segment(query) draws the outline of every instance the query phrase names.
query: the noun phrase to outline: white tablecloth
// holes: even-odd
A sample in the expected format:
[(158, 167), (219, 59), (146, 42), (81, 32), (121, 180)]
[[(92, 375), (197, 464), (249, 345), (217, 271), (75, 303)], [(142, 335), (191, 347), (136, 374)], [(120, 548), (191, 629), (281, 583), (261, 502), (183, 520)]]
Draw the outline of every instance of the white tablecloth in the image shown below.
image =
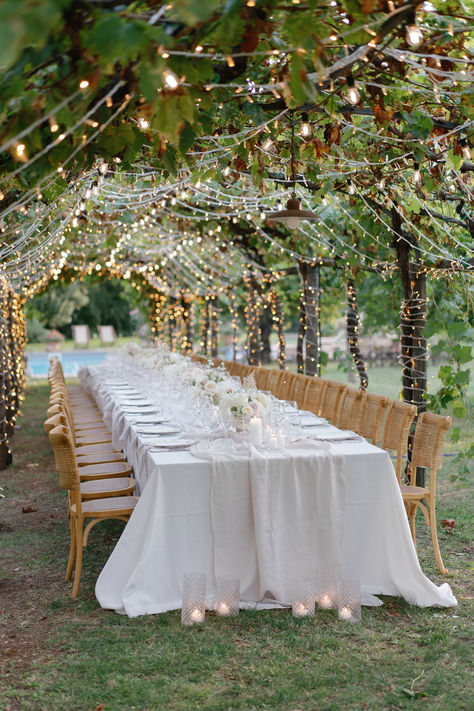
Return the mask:
[[(201, 572), (206, 574), (208, 605), (213, 604), (216, 575), (231, 575), (240, 579), (242, 607), (290, 603), (292, 580), (305, 577), (319, 580), (330, 556), (340, 556), (344, 577), (360, 579), (364, 604), (378, 604), (375, 594), (399, 596), (418, 606), (455, 606), (457, 602), (447, 582), (438, 588), (423, 573), (418, 562), (394, 470), (388, 454), (363, 440), (321, 444), (317, 447), (265, 454), (255, 477), (249, 458), (238, 458), (231, 466), (219, 469), (219, 479), (209, 460), (196, 458), (188, 451), (163, 452), (149, 451), (138, 437), (137, 430), (123, 414), (113, 394), (101, 382), (105, 374), (99, 367), (81, 371), (81, 381), (94, 395), (112, 432), (115, 446), (123, 450), (134, 469), (141, 495), (135, 510), (96, 584), (96, 594), (101, 606), (134, 616), (181, 608), (183, 573)], [(333, 535), (331, 540), (323, 538), (326, 523)], [(328, 469), (329, 453), (332, 469)]]

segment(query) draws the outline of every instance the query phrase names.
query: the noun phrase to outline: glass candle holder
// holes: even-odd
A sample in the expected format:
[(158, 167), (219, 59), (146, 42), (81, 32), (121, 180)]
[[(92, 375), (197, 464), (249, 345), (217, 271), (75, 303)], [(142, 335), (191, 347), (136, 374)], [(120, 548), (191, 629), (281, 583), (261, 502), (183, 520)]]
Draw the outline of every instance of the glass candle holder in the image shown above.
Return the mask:
[(317, 599), (318, 607), (321, 609), (337, 609), (338, 593), (338, 587), (342, 577), (342, 573), (340, 565), (336, 564), (327, 564), (323, 571), (318, 591)]
[(294, 587), (292, 603), (292, 612), (293, 616), (298, 618), (307, 617), (313, 617), (315, 613), (315, 604), (314, 581), (307, 579), (297, 580), (294, 583)]
[(215, 611), (218, 616), (231, 616), (238, 615), (239, 611), (240, 595), (240, 584), (239, 579), (226, 577), (217, 577), (216, 582), (216, 596)]
[(204, 622), (205, 614), (206, 575), (198, 573), (184, 574), (183, 583), (183, 595), (181, 615), (182, 624), (187, 625), (198, 624)]
[(360, 582), (357, 580), (345, 580), (339, 583), (337, 597), (338, 619), (353, 623), (361, 621), (361, 595)]

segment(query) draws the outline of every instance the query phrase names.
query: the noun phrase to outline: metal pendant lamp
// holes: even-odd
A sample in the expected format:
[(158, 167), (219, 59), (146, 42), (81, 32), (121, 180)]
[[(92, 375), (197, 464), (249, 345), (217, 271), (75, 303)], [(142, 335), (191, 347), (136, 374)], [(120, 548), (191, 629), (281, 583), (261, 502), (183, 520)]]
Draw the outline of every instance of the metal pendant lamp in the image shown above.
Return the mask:
[(296, 195), (295, 189), (296, 181), (296, 168), (294, 154), (294, 122), (291, 125), (291, 175), (292, 191), (291, 196), (287, 202), (286, 209), (267, 214), (267, 219), (285, 224), (291, 229), (297, 228), (302, 220), (317, 220), (319, 215), (309, 210), (302, 210), (300, 207), (300, 202)]

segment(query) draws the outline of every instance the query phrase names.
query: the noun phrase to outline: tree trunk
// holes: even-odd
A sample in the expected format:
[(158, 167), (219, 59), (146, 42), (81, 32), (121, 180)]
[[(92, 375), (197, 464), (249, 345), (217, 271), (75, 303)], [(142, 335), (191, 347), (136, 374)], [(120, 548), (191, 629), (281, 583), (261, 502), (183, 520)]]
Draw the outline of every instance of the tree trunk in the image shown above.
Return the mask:
[(201, 314), (202, 323), (201, 332), (201, 349), (202, 353), (206, 356), (208, 355), (208, 338), (210, 322), (209, 307), (209, 302), (206, 298), (202, 303)]
[(356, 286), (353, 278), (347, 280), (347, 302), (348, 304), (346, 318), (346, 331), (349, 350), (353, 359), (359, 375), (360, 387), (361, 390), (366, 390), (368, 385), (368, 379), (366, 367), (359, 348), (359, 329), (360, 323), (358, 311)]
[(183, 325), (183, 349), (186, 354), (191, 354), (193, 349), (193, 335), (192, 312), (192, 302), (188, 301), (183, 295), (181, 301)]
[[(401, 334), (400, 338), (401, 350), (403, 401), (417, 405), (418, 412), (424, 411), (425, 407), (423, 396), (427, 389), (427, 356), (426, 339), (424, 335), (424, 329), (426, 318), (426, 277), (419, 269), (417, 264), (414, 270), (410, 267), (409, 254), (412, 245), (402, 232), (402, 224), (401, 217), (397, 210), (392, 208), (392, 225), (399, 269), (402, 281), (404, 296), (401, 311)], [(425, 486), (425, 468), (418, 468), (416, 475), (416, 485)], [(411, 462), (411, 451), (414, 437), (410, 435), (408, 451), (408, 462)]]
[(257, 366), (260, 365), (261, 351), (261, 343), (258, 312), (257, 299), (258, 282), (252, 273), (247, 280), (248, 294), (248, 299), (246, 308), (248, 339), (248, 364)]
[(272, 330), (272, 316), (270, 307), (268, 307), (263, 309), (260, 319), (261, 349), (261, 361), (263, 364), (267, 364), (271, 362), (271, 352), (270, 337)]
[(277, 330), (279, 345), (278, 365), (281, 370), (285, 369), (286, 356), (285, 349), (285, 344), (284, 329), (283, 316), (280, 299), (275, 289), (272, 289), (272, 298), (273, 304), (272, 309), (273, 319)]
[(210, 342), (210, 353), (212, 358), (217, 358), (218, 354), (218, 322), (219, 310), (217, 298), (215, 295), (211, 297), (209, 304), (210, 313), (209, 320)]
[(319, 373), (320, 335), (320, 311), (319, 300), (320, 276), (319, 265), (306, 263), (305, 286), (304, 292), (305, 296), (306, 320), (305, 343), (305, 373), (313, 376)]
[(297, 369), (298, 373), (304, 373), (304, 347), (305, 343), (306, 321), (305, 294), (305, 290), (304, 285), (306, 277), (306, 264), (303, 260), (298, 263), (298, 269), (302, 283), (300, 295), (299, 314), (299, 323), (297, 339), (297, 346), (296, 355)]

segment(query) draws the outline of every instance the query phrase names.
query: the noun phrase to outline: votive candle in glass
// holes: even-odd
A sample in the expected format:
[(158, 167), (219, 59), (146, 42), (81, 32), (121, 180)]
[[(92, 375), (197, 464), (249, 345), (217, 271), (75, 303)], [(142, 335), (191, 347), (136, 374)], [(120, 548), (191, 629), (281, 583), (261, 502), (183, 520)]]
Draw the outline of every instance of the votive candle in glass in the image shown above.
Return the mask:
[(335, 563), (328, 563), (323, 570), (318, 590), (317, 601), (319, 609), (337, 609), (337, 600), (338, 586), (342, 577), (341, 566)]
[(359, 622), (361, 619), (361, 595), (360, 582), (357, 580), (344, 580), (339, 583), (337, 597), (337, 602), (338, 616), (340, 620), (351, 622)]
[(187, 625), (191, 625), (204, 622), (205, 614), (206, 575), (199, 573), (190, 573), (184, 575), (183, 582), (183, 595), (181, 615), (182, 624)]
[(216, 582), (216, 596), (215, 611), (218, 616), (233, 616), (239, 614), (240, 592), (240, 584), (239, 579), (228, 577), (217, 577)]
[(315, 604), (314, 581), (307, 579), (296, 580), (293, 587), (292, 610), (293, 616), (298, 618), (307, 617), (313, 617), (315, 613)]

